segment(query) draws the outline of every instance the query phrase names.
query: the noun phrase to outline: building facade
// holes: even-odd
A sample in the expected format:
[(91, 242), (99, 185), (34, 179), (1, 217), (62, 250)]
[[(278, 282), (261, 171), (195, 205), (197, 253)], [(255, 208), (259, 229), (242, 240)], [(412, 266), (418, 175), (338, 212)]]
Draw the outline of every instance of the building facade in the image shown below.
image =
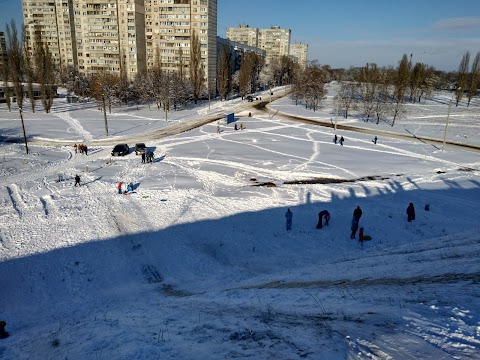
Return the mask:
[(217, 57), (220, 57), (221, 50), (224, 45), (229, 49), (230, 56), (231, 70), (231, 74), (233, 74), (240, 69), (241, 63), (245, 53), (253, 52), (263, 59), (266, 59), (266, 54), (265, 50), (264, 50), (237, 42), (232, 41), (228, 39), (224, 39), (220, 37), (217, 37)]
[[(7, 66), (7, 56), (6, 39), (5, 34), (4, 32), (0, 32), (0, 71), (5, 67), (3, 66)], [(1, 74), (0, 72), (0, 76), (1, 76)]]
[(278, 60), (283, 56), (289, 56), (290, 50), (291, 30), (287, 29), (283, 29), (278, 26), (273, 26), (269, 29), (265, 29), (251, 28), (247, 25), (236, 28), (227, 28), (227, 39), (236, 42), (265, 50), (266, 54), (266, 64), (268, 65), (273, 61)]
[(247, 25), (241, 25), (237, 28), (226, 28), (226, 36), (228, 40), (253, 47), (258, 47), (258, 28), (251, 28)]
[(302, 69), (305, 69), (307, 65), (308, 45), (300, 43), (295, 43), (290, 45), (290, 56), (295, 62), (299, 64)]
[(189, 75), (190, 46), (192, 33), (196, 33), (200, 39), (202, 59), (207, 82), (215, 79), (216, 63), (217, 11), (217, 0), (58, 0), (47, 2), (36, 0), (22, 0), (25, 29), (29, 52), (33, 53), (40, 34), (42, 42), (48, 45), (57, 66), (62, 67), (69, 65), (77, 66), (80, 72), (87, 73), (106, 71), (117, 73), (125, 73), (131, 80), (137, 74), (154, 66), (156, 60), (164, 71), (183, 71), (187, 79)]

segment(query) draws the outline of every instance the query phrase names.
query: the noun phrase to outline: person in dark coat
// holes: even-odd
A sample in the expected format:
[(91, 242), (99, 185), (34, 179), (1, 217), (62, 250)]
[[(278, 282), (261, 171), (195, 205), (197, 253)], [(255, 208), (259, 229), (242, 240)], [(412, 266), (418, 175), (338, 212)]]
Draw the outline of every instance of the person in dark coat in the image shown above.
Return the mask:
[(75, 182), (74, 186), (76, 187), (77, 185), (80, 186), (80, 177), (77, 173), (75, 176)]
[(286, 230), (289, 231), (291, 230), (292, 222), (293, 215), (290, 209), (288, 207), (286, 214), (285, 212), (286, 224)]
[(375, 145), (377, 142), (377, 136), (375, 136), (373, 142)]
[(408, 207), (407, 208), (406, 212), (407, 214), (407, 218), (408, 222), (411, 222), (411, 220), (415, 220), (415, 211), (413, 203), (410, 203)]
[(340, 145), (343, 146), (344, 139), (343, 136), (341, 136), (340, 141)]
[[(323, 210), (319, 212), (318, 217), (318, 222), (316, 228), (318, 229), (322, 229), (323, 225), (323, 218), (327, 219), (327, 214), (329, 219), (329, 212), (327, 210)], [(328, 225), (328, 221), (326, 221), (325, 225)]]
[(362, 211), (360, 207), (358, 205), (357, 207), (354, 211), (353, 213), (353, 217), (357, 220), (358, 223), (361, 217), (363, 212)]
[(146, 154), (144, 153), (142, 153), (141, 156), (142, 163), (145, 163), (146, 158)]
[(352, 218), (351, 229), (351, 239), (355, 239), (356, 233), (358, 229), (358, 220), (355, 216)]
[(335, 133), (334, 139), (334, 143), (337, 144), (338, 138), (338, 137)]

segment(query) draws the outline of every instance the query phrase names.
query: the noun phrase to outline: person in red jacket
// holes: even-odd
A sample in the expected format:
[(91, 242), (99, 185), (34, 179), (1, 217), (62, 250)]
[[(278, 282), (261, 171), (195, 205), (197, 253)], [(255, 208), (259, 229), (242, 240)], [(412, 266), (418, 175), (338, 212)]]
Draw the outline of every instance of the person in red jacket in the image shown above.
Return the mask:
[(408, 222), (411, 222), (411, 220), (415, 220), (415, 211), (413, 203), (410, 203), (406, 211), (407, 215), (407, 218)]

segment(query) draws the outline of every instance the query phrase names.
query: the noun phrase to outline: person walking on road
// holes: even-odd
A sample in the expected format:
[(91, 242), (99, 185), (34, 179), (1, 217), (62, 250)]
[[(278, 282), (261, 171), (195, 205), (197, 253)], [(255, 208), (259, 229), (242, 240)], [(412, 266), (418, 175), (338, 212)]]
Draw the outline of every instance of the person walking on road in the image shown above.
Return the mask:
[(77, 185), (80, 186), (80, 177), (77, 173), (75, 176), (75, 182), (74, 186), (76, 187)]

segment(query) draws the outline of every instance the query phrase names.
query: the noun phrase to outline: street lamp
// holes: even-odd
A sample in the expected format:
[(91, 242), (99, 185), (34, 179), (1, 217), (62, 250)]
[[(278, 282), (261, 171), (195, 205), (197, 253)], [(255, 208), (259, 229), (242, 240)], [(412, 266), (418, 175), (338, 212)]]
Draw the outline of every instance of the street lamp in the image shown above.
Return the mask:
[[(451, 107), (453, 100), (453, 96), (454, 98), (455, 91), (452, 91), (452, 95), (450, 100), (449, 103), (446, 122), (444, 133), (444, 137), (443, 142), (442, 151), (444, 151), (446, 140), (448, 124), (449, 124), (449, 119)], [(456, 89), (459, 90), (462, 88), (460, 87)]]

